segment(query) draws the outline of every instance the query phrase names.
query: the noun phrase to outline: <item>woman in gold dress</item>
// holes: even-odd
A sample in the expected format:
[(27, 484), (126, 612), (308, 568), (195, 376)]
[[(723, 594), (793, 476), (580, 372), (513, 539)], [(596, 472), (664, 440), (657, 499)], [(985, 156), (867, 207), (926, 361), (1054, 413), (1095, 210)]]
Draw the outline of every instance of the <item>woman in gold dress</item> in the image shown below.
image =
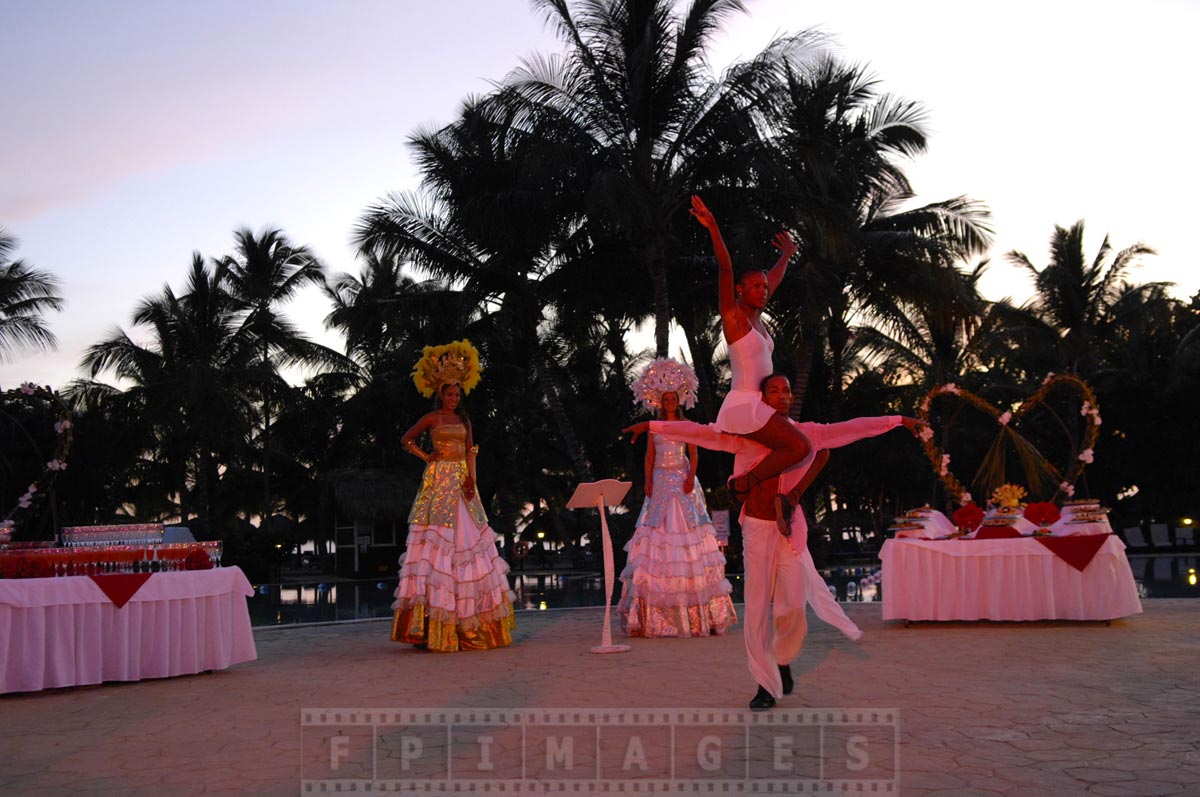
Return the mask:
[[(401, 438), (404, 448), (427, 463), (420, 488), (409, 515), (409, 533), (395, 597), (392, 639), (438, 651), (477, 650), (506, 646), (512, 642), (514, 597), (507, 580), (508, 565), (499, 554), (475, 485), (475, 453), (470, 420), (462, 406), (463, 393), (478, 383), (478, 355), (466, 340), (439, 347), (427, 347), (413, 379), (421, 390), (435, 396), (435, 409), (421, 418)], [(423, 449), (417, 442), (428, 431), (432, 450)]]

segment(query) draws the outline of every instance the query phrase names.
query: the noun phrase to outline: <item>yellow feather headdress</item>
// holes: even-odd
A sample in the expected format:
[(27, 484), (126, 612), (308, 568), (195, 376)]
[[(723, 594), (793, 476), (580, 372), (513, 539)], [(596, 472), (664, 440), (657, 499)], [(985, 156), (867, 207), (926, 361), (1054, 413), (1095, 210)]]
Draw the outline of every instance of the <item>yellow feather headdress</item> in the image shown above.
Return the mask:
[(427, 398), (431, 398), (442, 385), (450, 383), (459, 384), (464, 394), (468, 393), (480, 382), (481, 374), (478, 350), (466, 339), (437, 346), (426, 346), (421, 357), (413, 371), (413, 380), (419, 392)]

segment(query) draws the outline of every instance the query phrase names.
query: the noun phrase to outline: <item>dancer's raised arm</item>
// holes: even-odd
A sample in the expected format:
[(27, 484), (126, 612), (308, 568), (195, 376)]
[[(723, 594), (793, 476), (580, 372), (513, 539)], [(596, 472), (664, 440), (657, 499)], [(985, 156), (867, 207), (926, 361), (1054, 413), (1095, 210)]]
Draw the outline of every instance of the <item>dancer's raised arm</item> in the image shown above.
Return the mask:
[(781, 252), (780, 256), (777, 261), (767, 274), (769, 294), (774, 295), (786, 272), (789, 261), (799, 249), (789, 233), (785, 230), (776, 234), (772, 242), (773, 246)]
[(731, 342), (740, 338), (750, 330), (750, 322), (738, 305), (734, 279), (734, 272), (731, 258), (715, 217), (699, 196), (693, 195), (691, 213), (710, 233), (715, 258), (718, 265), (718, 309), (722, 319), (723, 331), (727, 340)]

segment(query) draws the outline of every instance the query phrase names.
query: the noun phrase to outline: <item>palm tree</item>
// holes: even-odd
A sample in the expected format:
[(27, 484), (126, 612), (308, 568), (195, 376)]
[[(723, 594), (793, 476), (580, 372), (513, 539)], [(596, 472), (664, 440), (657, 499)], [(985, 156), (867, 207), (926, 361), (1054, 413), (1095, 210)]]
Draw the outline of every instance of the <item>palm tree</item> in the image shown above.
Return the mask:
[(989, 302), (979, 293), (979, 283), (990, 263), (984, 259), (969, 271), (954, 269), (928, 293), (915, 300), (880, 297), (868, 310), (869, 322), (853, 329), (854, 344), (868, 370), (886, 372), (893, 384), (909, 385), (923, 393), (937, 385), (970, 378), (974, 373), (987, 372), (989, 381), (996, 381), (998, 364), (1010, 349), (1024, 316), (1006, 300)]
[(460, 336), (471, 315), (462, 292), (449, 290), (437, 281), (418, 282), (405, 274), (401, 257), (366, 253), (360, 275), (340, 274), (329, 281), (324, 290), (334, 307), (325, 319), (326, 328), (340, 331), (345, 340), (348, 368), (320, 373), (309, 384), (320, 383), (321, 391), (333, 390), (344, 399), (340, 411), (341, 420), (330, 458), (340, 466), (361, 466), (367, 463), (386, 468), (407, 461), (398, 445), (405, 424), (429, 409), (427, 403), (413, 388), (411, 374), (424, 346), (431, 342), (444, 342)]
[(447, 339), (458, 333), (469, 319), (460, 294), (435, 281), (419, 282), (405, 273), (404, 262), (399, 256), (367, 252), (363, 254), (364, 264), (358, 276), (339, 274), (328, 281), (323, 290), (334, 307), (325, 319), (325, 328), (339, 331), (345, 339), (346, 354), (356, 366), (359, 377), (367, 380), (395, 372), (408, 376), (426, 341)]
[(556, 184), (530, 149), (541, 143), (512, 125), (512, 118), (487, 101), (467, 104), (457, 121), (440, 130), (420, 132), (410, 140), (425, 174), (424, 195), (393, 194), (367, 211), (355, 235), (364, 252), (401, 260), (459, 290), (469, 299), (472, 313), (454, 317), (463, 323), (477, 318), (486, 339), (475, 340), (493, 368), (500, 361), (513, 360), (541, 387), (543, 401), (556, 423), (558, 433), (581, 480), (591, 480), (591, 465), (564, 405), (564, 392), (543, 342), (543, 332), (561, 295), (545, 288), (545, 279), (569, 261), (561, 253), (588, 249), (586, 239), (558, 207), (568, 201), (562, 180)]
[(59, 281), (52, 274), (28, 266), (22, 260), (9, 260), (17, 245), (17, 239), (7, 234), (0, 227), (0, 360), (7, 360), (18, 351), (36, 351), (56, 348), (57, 340), (46, 325), (43, 316), (48, 310), (62, 311), (63, 299), (58, 295)]
[(777, 41), (756, 58), (736, 66), (718, 81), (707, 70), (707, 47), (725, 19), (746, 9), (740, 0), (694, 0), (679, 14), (671, 0), (535, 0), (535, 4), (557, 29), (567, 48), (561, 57), (533, 57), (510, 75), (496, 100), (515, 111), (517, 123), (544, 141), (555, 162), (569, 164), (574, 193), (585, 201), (577, 221), (589, 225), (593, 239), (614, 235), (625, 245), (626, 256), (607, 263), (608, 271), (625, 290), (649, 277), (652, 294), (657, 354), (666, 357), (672, 313), (667, 274), (668, 265), (679, 253), (677, 229), (690, 195), (699, 188), (739, 176), (740, 153), (751, 149), (758, 133), (746, 113), (784, 66), (795, 64), (812, 51), (820, 38), (809, 32)]
[[(133, 433), (145, 451), (141, 474), (130, 474), (130, 485), (164, 483), (177, 498), (179, 515), (184, 523), (195, 513), (206, 522), (215, 521), (216, 488), (222, 473), (238, 468), (255, 416), (250, 399), (256, 353), (261, 349), (253, 330), (239, 323), (240, 304), (226, 291), (227, 266), (219, 261), (209, 268), (198, 252), (193, 257), (186, 288), (179, 296), (167, 285), (158, 296), (142, 300), (132, 316), (134, 326), (149, 328), (149, 342), (139, 342), (118, 328), (111, 337), (90, 347), (81, 362), (93, 381), (76, 381), (67, 394), (78, 406), (108, 406), (109, 417), (126, 418), (137, 426)], [(129, 386), (120, 391), (93, 380), (107, 371)], [(163, 477), (149, 476), (145, 471), (163, 471)], [(172, 509), (159, 506), (160, 516)]]
[(311, 365), (328, 363), (337, 359), (335, 354), (307, 340), (297, 328), (276, 312), (277, 306), (287, 302), (305, 285), (324, 285), (324, 267), (308, 248), (292, 244), (280, 230), (267, 228), (257, 235), (246, 227), (234, 232), (236, 254), (225, 259), (230, 294), (242, 303), (245, 314), (243, 324), (253, 331), (259, 346), (259, 373), (262, 423), (261, 442), (263, 480), (263, 524), (267, 522), (274, 511), (271, 493), (270, 442), (271, 406), (274, 394), (279, 391), (277, 365)]
[(1163, 283), (1145, 283), (1130, 290), (1126, 280), (1129, 271), (1140, 263), (1141, 258), (1155, 254), (1155, 250), (1140, 241), (1120, 251), (1114, 251), (1106, 235), (1094, 259), (1089, 262), (1084, 252), (1084, 223), (1081, 219), (1069, 228), (1057, 226), (1050, 240), (1050, 262), (1039, 270), (1025, 254), (1015, 250), (1008, 254), (1009, 261), (1030, 273), (1034, 280), (1036, 294), (1028, 307), (1046, 326), (1061, 335), (1061, 356), (1059, 367), (1087, 375), (1100, 364), (1100, 347), (1115, 319), (1119, 303), (1131, 304), (1130, 291), (1147, 295), (1165, 288)]
[(849, 344), (851, 319), (860, 311), (898, 299), (917, 300), (955, 281), (954, 264), (985, 252), (991, 241), (987, 209), (964, 196), (910, 208), (914, 192), (899, 163), (926, 150), (925, 113), (919, 104), (879, 93), (876, 81), (860, 66), (848, 66), (828, 57), (804, 72), (791, 70), (762, 107), (763, 124), (777, 132), (766, 141), (756, 158), (763, 218), (770, 224), (791, 224), (797, 228), (803, 245), (799, 262), (782, 286), (775, 305), (790, 308), (783, 330), (795, 354), (795, 395), (800, 402), (807, 394), (809, 372), (825, 351), (828, 360), (832, 413), (835, 417), (847, 364), (841, 356)]

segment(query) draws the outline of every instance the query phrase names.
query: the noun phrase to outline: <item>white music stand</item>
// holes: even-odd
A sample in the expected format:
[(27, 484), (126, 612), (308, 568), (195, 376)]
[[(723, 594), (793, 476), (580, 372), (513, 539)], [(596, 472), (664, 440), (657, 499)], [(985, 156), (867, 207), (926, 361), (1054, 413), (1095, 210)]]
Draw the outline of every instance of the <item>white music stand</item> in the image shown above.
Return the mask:
[(611, 601), (614, 583), (614, 564), (612, 543), (607, 523), (605, 507), (619, 505), (631, 486), (632, 482), (623, 482), (612, 479), (608, 479), (595, 482), (579, 484), (566, 507), (576, 509), (597, 508), (600, 512), (602, 536), (606, 600), (601, 645), (590, 648), (591, 652), (597, 654), (626, 652), (630, 650), (630, 645), (613, 645), (611, 635)]

